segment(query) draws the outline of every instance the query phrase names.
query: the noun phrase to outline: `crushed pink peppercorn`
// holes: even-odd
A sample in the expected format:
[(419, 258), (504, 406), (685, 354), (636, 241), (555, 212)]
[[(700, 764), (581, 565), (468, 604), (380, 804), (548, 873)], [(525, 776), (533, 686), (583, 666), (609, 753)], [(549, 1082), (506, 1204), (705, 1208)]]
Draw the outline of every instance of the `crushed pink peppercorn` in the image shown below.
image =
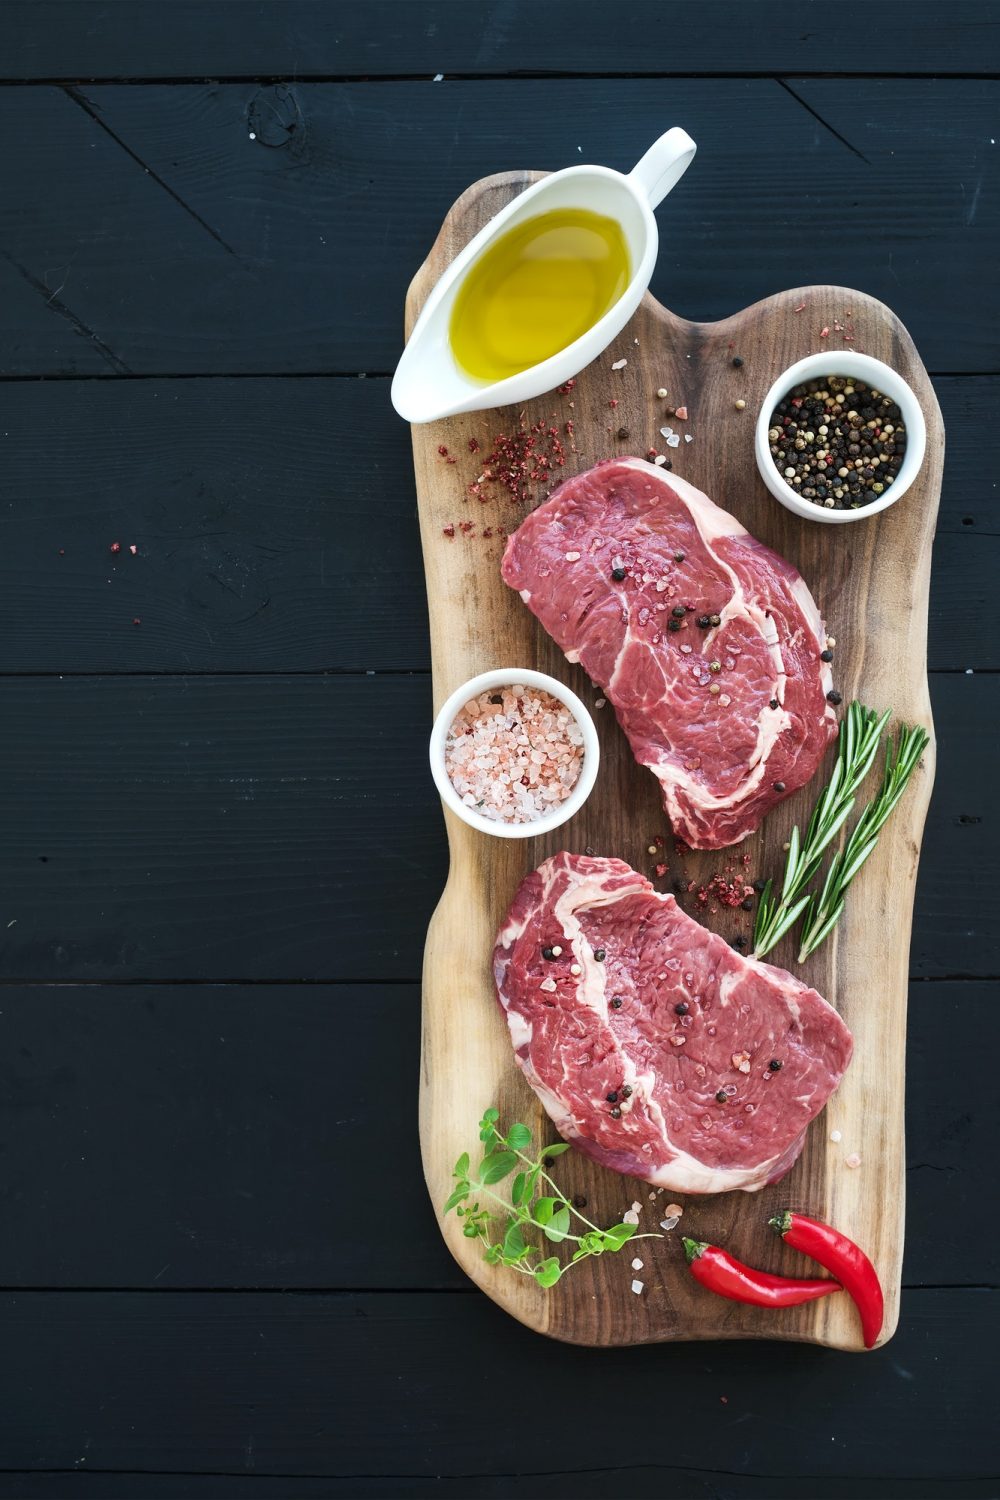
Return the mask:
[(445, 768), (462, 802), (493, 822), (526, 823), (548, 814), (569, 797), (578, 781), (584, 757), (583, 736), (575, 717), (563, 703), (543, 690), (516, 684), (481, 693), (464, 704), (450, 728), (445, 742)]

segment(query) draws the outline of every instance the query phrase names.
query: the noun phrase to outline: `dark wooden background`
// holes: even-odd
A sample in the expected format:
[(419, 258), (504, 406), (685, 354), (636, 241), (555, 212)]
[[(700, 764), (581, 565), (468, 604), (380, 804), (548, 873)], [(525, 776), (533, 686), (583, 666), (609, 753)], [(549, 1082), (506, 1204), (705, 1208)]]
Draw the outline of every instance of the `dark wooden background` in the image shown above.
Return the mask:
[[(0, 10), (0, 1198), (0, 1495), (33, 1497), (611, 1497), (992, 1496), (997, 1493), (997, 1082), (1000, 964), (998, 518), (1000, 63), (996, 6), (985, 3), (786, 4), (261, 0), (5, 0)], [(663, 243), (652, 290), (679, 314), (712, 319), (789, 284), (834, 280), (883, 297), (906, 321), (936, 382), (948, 429), (949, 454), (935, 555), (929, 652), (941, 761), (921, 867), (913, 942), (908, 1094), (908, 1232), (901, 1328), (889, 1347), (869, 1358), (758, 1342), (593, 1352), (550, 1344), (513, 1323), (468, 1286), (443, 1249), (423, 1190), (415, 1130), (420, 966), (424, 929), (446, 872), (441, 816), (423, 761), (430, 705), (424, 599), (407, 431), (388, 406), (388, 377), (400, 350), (403, 292), (453, 198), (473, 179), (497, 170), (597, 160), (626, 170), (657, 134), (677, 122), (699, 141), (697, 164), (661, 213)]]

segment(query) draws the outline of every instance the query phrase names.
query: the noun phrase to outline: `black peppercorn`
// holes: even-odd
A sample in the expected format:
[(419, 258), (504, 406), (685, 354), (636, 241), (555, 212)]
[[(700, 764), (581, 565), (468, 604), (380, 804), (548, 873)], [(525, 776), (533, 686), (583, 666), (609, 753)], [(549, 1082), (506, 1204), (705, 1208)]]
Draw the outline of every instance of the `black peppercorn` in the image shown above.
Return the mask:
[(786, 785), (784, 782), (779, 780), (773, 783), (773, 790), (776, 792), (781, 793), (785, 791)]
[(617, 435), (618, 439), (623, 441), (628, 439), (630, 435), (628, 428), (623, 426), (618, 429)]
[(820, 653), (820, 659), (825, 662), (831, 662), (833, 659), (833, 651), (827, 648)]
[(776, 710), (779, 706), (779, 703), (777, 699), (771, 698), (769, 705), (772, 710)]
[(617, 1119), (621, 1118), (622, 1110), (616, 1106), (611, 1109), (610, 1114), (613, 1119)]
[(675, 618), (671, 618), (668, 622), (668, 630), (675, 632), (680, 630), (680, 621)]
[(490, 698), (490, 703), (494, 705), (502, 705), (503, 699), (501, 694), (493, 694)]
[(685, 605), (677, 605), (672, 608), (672, 613), (675, 618), (683, 618), (687, 612)]
[(714, 613), (709, 616), (710, 625), (717, 628), (721, 623), (721, 618), (719, 614)]
[(683, 563), (685, 560), (685, 554), (679, 551), (674, 553), (674, 561), (677, 563)]
[(676, 1014), (682, 1016), (687, 1014), (689, 1010), (688, 1004), (684, 1002), (677, 1003), (674, 1008)]
[(572, 1201), (574, 1206), (578, 1208), (584, 1208), (587, 1204), (587, 1200), (585, 1196), (581, 1194), (575, 1194)]
[(708, 629), (710, 625), (710, 620), (708, 615), (699, 615), (696, 621), (697, 626), (702, 629)]
[(633, 1091), (630, 1085), (624, 1085), (621, 1090), (622, 1095), (626, 1098), (630, 1097)]
[(842, 695), (835, 690), (830, 690), (826, 695), (827, 700), (832, 704), (836, 706), (842, 703)]
[(624, 580), (626, 576), (626, 570), (622, 567), (616, 567), (612, 569), (611, 576), (613, 580), (618, 581)]
[(744, 911), (752, 911), (754, 903), (751, 897), (747, 897), (742, 901), (741, 906)]
[(738, 355), (733, 357), (731, 363), (734, 368), (741, 368), (744, 362), (742, 358)]
[(726, 1103), (729, 1097), (724, 1089), (720, 1089), (715, 1096), (717, 1102), (722, 1103)]
[(594, 951), (594, 957), (596, 961), (603, 962), (606, 955), (606, 951), (603, 947)]
[(616, 996), (612, 998), (611, 1003), (612, 1008), (617, 1009), (621, 1008), (623, 1002), (621, 996)]
[(745, 949), (747, 940), (742, 936), (738, 936), (732, 941), (732, 946), (739, 950)]
[(775, 1072), (780, 1071), (783, 1065), (780, 1059), (772, 1059), (768, 1064), (770, 1071)]
[(542, 948), (542, 955), (545, 960), (553, 962), (556, 956), (552, 947), (547, 946)]
[(614, 1104), (618, 1101), (618, 1092), (612, 1089), (606, 1096), (607, 1101)]

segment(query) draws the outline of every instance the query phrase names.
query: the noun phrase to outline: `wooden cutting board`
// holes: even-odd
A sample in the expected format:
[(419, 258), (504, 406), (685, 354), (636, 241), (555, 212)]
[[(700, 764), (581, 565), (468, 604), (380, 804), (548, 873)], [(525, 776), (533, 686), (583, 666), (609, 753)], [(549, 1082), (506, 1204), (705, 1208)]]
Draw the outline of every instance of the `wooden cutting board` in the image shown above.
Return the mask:
[[(802, 571), (836, 640), (834, 679), (840, 693), (932, 729), (926, 679), (928, 577), (945, 446), (941, 414), (926, 372), (905, 329), (887, 307), (855, 290), (815, 285), (781, 293), (714, 325), (685, 322), (647, 295), (630, 324), (568, 393), (553, 392), (524, 407), (524, 420), (556, 426), (567, 453), (562, 479), (610, 456), (664, 451), (678, 473), (703, 490)], [(835, 936), (799, 968), (791, 937), (771, 953), (835, 1004), (855, 1036), (855, 1057), (842, 1085), (810, 1130), (803, 1155), (784, 1181), (759, 1193), (676, 1197), (685, 1209), (679, 1229), (636, 1247), (644, 1268), (634, 1273), (629, 1252), (581, 1263), (549, 1292), (509, 1270), (487, 1266), (453, 1214), (440, 1223), (448, 1247), (472, 1279), (521, 1322), (558, 1339), (594, 1345), (705, 1338), (780, 1338), (859, 1350), (859, 1322), (846, 1294), (777, 1313), (725, 1302), (695, 1285), (685, 1267), (680, 1233), (727, 1246), (751, 1264), (798, 1276), (815, 1268), (778, 1241), (766, 1221), (788, 1205), (834, 1223), (867, 1249), (887, 1292), (884, 1342), (897, 1323), (904, 1224), (904, 1075), (908, 956), (914, 883), (934, 764), (933, 743), (853, 890)], [(636, 764), (610, 707), (595, 712), (603, 758), (595, 792), (579, 815), (547, 838), (507, 842), (483, 836), (445, 812), (450, 849), (450, 877), (429, 928), (424, 969), (420, 1128), (425, 1176), (439, 1218), (456, 1158), (477, 1145), (477, 1121), (491, 1103), (551, 1141), (554, 1131), (517, 1069), (492, 983), (490, 959), (498, 924), (523, 875), (560, 848), (622, 858), (652, 878), (658, 860), (670, 866), (658, 889), (685, 875), (700, 883), (750, 854), (749, 879), (778, 874), (792, 823), (804, 823), (834, 759), (834, 747), (812, 784), (773, 810), (761, 830), (733, 852), (676, 855), (653, 775)], [(546, 490), (535, 486), (528, 507), (486, 484), (483, 499), (468, 495), (496, 435), (517, 429), (520, 410), (476, 412), (412, 430), (431, 631), (435, 712), (460, 682), (494, 666), (537, 667), (570, 685), (593, 710), (600, 695), (578, 667), (571, 667), (498, 572), (505, 537)], [(826, 526), (799, 519), (773, 500), (757, 474), (753, 454), (754, 420), (766, 392), (780, 371), (807, 353), (829, 349), (834, 374), (838, 347), (865, 351), (896, 367), (915, 390), (927, 421), (928, 447), (921, 475), (897, 506), (855, 525)], [(442, 270), (487, 220), (541, 174), (494, 175), (471, 186), (454, 205), (407, 295), (407, 333)], [(635, 1200), (643, 1205), (639, 1230), (656, 1229), (671, 1196), (602, 1169), (572, 1151), (559, 1158), (557, 1176), (569, 1194), (583, 1194), (594, 1222), (615, 1223)], [(727, 938), (752, 933), (751, 913), (699, 911), (691, 894), (681, 904)], [(692, 437), (671, 451), (658, 432), (664, 424)], [(666, 416), (666, 405), (688, 407), (686, 422)], [(656, 835), (666, 838), (665, 853), (647, 853)]]

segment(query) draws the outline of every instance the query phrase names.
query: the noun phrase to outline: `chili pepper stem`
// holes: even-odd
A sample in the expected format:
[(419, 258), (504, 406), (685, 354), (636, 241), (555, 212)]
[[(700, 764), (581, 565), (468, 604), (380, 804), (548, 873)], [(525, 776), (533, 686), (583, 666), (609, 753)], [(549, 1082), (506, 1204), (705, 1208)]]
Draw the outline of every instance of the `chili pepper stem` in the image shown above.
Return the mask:
[(696, 1241), (691, 1238), (682, 1236), (682, 1242), (684, 1247), (687, 1263), (690, 1264), (697, 1258), (703, 1255), (708, 1247), (707, 1243)]
[(791, 1215), (789, 1211), (785, 1211), (781, 1214), (773, 1217), (768, 1221), (769, 1226), (773, 1229), (775, 1233), (782, 1237), (788, 1232), (791, 1227)]

